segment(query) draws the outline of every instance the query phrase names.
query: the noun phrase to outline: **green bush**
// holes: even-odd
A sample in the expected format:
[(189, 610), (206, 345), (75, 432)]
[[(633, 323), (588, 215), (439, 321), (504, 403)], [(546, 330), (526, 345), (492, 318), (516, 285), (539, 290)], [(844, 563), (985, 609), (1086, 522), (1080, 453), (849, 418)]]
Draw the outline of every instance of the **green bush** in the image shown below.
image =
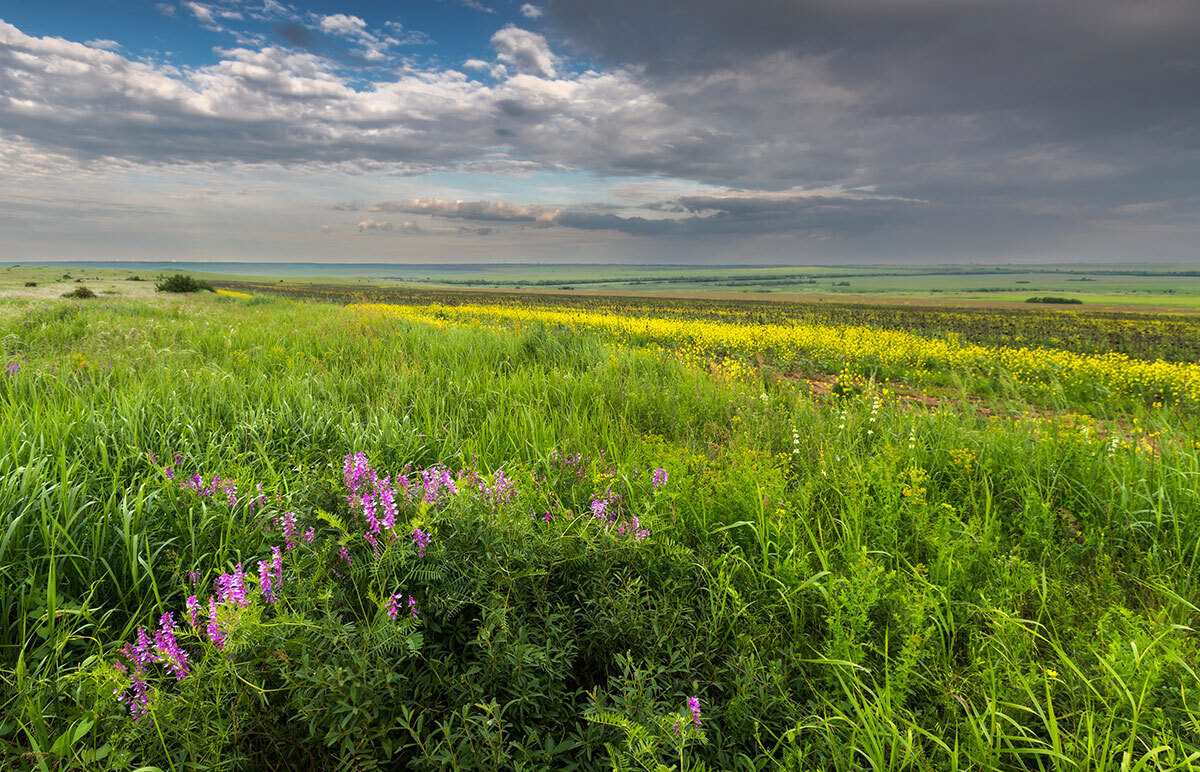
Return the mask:
[(1082, 304), (1083, 300), (1076, 298), (1070, 298), (1058, 296), (1039, 296), (1029, 298), (1024, 302), (1031, 303), (1056, 304)]
[(63, 294), (62, 297), (72, 299), (92, 299), (97, 297), (96, 293), (86, 286), (81, 286)]
[(185, 274), (174, 274), (156, 284), (156, 291), (175, 293), (190, 293), (202, 291), (215, 292), (214, 288), (209, 283)]
[[(182, 594), (193, 598), (164, 626), (130, 636), (133, 643), (169, 633), (188, 657), (182, 680), (131, 649), (89, 671), (90, 701), (104, 728), (114, 732), (131, 766), (151, 760), (164, 767), (163, 743), (176, 758), (197, 763), (240, 758), (252, 768), (357, 768), (403, 761), (410, 770), (561, 769), (598, 754), (617, 722), (674, 721), (698, 682), (710, 682), (734, 654), (730, 646), (702, 635), (706, 602), (702, 575), (687, 550), (648, 539), (639, 522), (671, 498), (649, 469), (591, 481), (605, 467), (575, 457), (553, 460), (511, 481), (500, 471), (489, 474), (437, 467), (348, 490), (329, 478), (300, 483), (298, 501), (255, 494), (227, 507), (232, 481), (193, 476), (181, 486), (166, 482), (159, 495), (183, 511), (204, 504), (239, 522), (252, 522), (261, 544), (242, 550), (237, 565), (212, 566), (186, 581)], [(360, 504), (347, 505), (344, 496), (369, 495), (382, 519), (384, 490), (397, 501), (396, 515), (375, 531)], [(209, 606), (206, 580), (224, 572), (246, 590), (246, 601), (218, 592)], [(675, 755), (704, 734), (694, 728), (677, 738), (662, 730), (658, 742)], [(363, 456), (354, 459), (366, 480), (377, 479)], [(139, 694), (131, 679), (139, 672), (148, 688)]]

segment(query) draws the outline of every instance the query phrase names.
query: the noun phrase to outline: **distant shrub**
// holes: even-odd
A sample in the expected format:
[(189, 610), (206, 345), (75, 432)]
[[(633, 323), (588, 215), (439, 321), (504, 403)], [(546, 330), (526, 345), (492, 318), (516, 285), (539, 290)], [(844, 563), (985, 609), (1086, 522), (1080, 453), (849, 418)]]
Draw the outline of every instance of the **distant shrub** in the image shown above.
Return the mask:
[(24, 286), (27, 287), (36, 287), (38, 286), (37, 282), (31, 281), (27, 281)]
[(127, 278), (127, 281), (132, 281), (139, 282), (144, 281), (141, 277), (137, 275), (134, 275)]
[(1055, 296), (1041, 296), (1028, 298), (1025, 302), (1030, 303), (1063, 304), (1081, 304), (1084, 302), (1077, 298), (1070, 298)]
[(156, 284), (156, 292), (189, 293), (203, 291), (215, 292), (215, 290), (209, 283), (184, 274), (175, 274)]
[(63, 294), (62, 297), (72, 299), (93, 299), (97, 297), (96, 293), (87, 287), (85, 286), (81, 286), (71, 291)]

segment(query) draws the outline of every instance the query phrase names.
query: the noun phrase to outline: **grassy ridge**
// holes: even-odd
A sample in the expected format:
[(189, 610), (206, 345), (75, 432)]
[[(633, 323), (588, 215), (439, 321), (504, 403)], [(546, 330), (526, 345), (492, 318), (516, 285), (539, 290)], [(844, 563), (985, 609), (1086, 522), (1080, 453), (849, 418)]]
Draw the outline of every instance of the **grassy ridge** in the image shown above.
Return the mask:
[[(883, 769), (1186, 768), (1200, 758), (1195, 597), (1200, 597), (1200, 462), (1192, 429), (1170, 413), (1134, 409), (1127, 441), (1078, 415), (1009, 420), (954, 410), (912, 411), (872, 385), (825, 402), (785, 380), (711, 374), (665, 353), (617, 345), (587, 332), (529, 326), (518, 332), (372, 316), (333, 306), (213, 297), (178, 301), (22, 310), (5, 321), (5, 360), (19, 365), (0, 379), (0, 665), (3, 682), (0, 762), (19, 768), (336, 768), (342, 766), (425, 769), (652, 768), (652, 761), (689, 769)], [(256, 604), (240, 622), (238, 646), (220, 652), (200, 634), (181, 636), (193, 659), (190, 679), (154, 678), (153, 721), (134, 721), (115, 699), (114, 647), (171, 610), (179, 620), (196, 570), (207, 587), (216, 575), (268, 558), (281, 539), (263, 521), (287, 509), (318, 530), (313, 547), (288, 551), (282, 604)], [(341, 483), (342, 457), (363, 451), (384, 474), (439, 465), (510, 473), (516, 492), (508, 504), (457, 503), (404, 510), (405, 523), (434, 533), (429, 555), (372, 551), (361, 539)], [(258, 513), (195, 495), (164, 475), (163, 463), (281, 496)], [(586, 509), (614, 489), (651, 535), (639, 543), (597, 525)], [(422, 618), (399, 626), (381, 610), (395, 583), (421, 599)], [(703, 725), (689, 730), (685, 698), (699, 696)], [(670, 473), (663, 489), (650, 489), (650, 468)], [(343, 543), (356, 560), (351, 570), (335, 554)]]

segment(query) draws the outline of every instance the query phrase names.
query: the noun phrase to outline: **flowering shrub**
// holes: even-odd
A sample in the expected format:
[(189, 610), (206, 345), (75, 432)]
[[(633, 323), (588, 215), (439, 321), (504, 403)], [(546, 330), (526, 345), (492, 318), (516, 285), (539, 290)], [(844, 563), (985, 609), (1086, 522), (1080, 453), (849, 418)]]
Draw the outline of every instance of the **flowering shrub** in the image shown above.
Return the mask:
[[(646, 520), (667, 487), (668, 473), (661, 467), (624, 475), (602, 459), (555, 455), (539, 471), (511, 473), (440, 465), (384, 475), (361, 453), (346, 456), (338, 479), (343, 506), (328, 512), (212, 474), (175, 475), (183, 457), (164, 469), (164, 479), (198, 504), (239, 508), (258, 523), (262, 539), (257, 558), (245, 554), (202, 587), (199, 571), (190, 572), (180, 609), (162, 613), (156, 632), (139, 626), (133, 642), (122, 645), (103, 679), (129, 717), (120, 732), (133, 749), (130, 761), (159, 758), (162, 748), (185, 747), (192, 758), (224, 757), (287, 729), (296, 759), (319, 751), (341, 760), (405, 758), (417, 768), (478, 768), (498, 754), (538, 765), (559, 763), (602, 740), (604, 725), (583, 720), (590, 693), (616, 673), (612, 654), (634, 645), (680, 669), (673, 682), (682, 691), (691, 669), (667, 653), (681, 631), (661, 629), (649, 598), (679, 596), (677, 581), (692, 570), (668, 556), (653, 557)], [(699, 702), (688, 701), (692, 718), (684, 735), (691, 741), (699, 729)]]

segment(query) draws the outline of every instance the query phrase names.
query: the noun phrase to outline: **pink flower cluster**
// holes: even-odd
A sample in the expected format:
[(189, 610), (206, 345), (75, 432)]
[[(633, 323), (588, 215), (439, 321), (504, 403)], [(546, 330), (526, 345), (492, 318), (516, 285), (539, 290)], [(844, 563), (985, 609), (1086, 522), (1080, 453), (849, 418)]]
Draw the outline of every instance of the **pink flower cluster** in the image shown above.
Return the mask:
[[(400, 507), (423, 503), (433, 505), (445, 503), (450, 497), (469, 492), (476, 499), (494, 506), (511, 502), (515, 494), (514, 487), (501, 468), (486, 477), (470, 467), (453, 474), (443, 465), (436, 465), (416, 472), (411, 479), (404, 472), (394, 477), (380, 477), (364, 453), (346, 455), (344, 460), (343, 477), (347, 492), (347, 502), (352, 512), (360, 514), (367, 527), (363, 535), (375, 550), (379, 551), (379, 538), (384, 535), (393, 540), (397, 538), (396, 528), (400, 519)], [(418, 528), (411, 531), (410, 536), (419, 556), (423, 557), (431, 541), (430, 534)], [(351, 560), (343, 547), (342, 556), (349, 564)]]
[(598, 520), (611, 529), (615, 529), (619, 536), (632, 535), (636, 542), (641, 542), (650, 535), (649, 530), (642, 527), (638, 518), (634, 515), (628, 519), (623, 518), (621, 512), (621, 497), (609, 489), (602, 495), (593, 497), (590, 507), (593, 519)]
[[(151, 637), (143, 626), (139, 626), (135, 643), (125, 645), (120, 652), (128, 662), (132, 670), (129, 687), (114, 690), (119, 702), (126, 705), (135, 719), (140, 719), (149, 712), (151, 693), (145, 677), (151, 664), (159, 663), (179, 681), (190, 676), (189, 657), (176, 640), (174, 619), (172, 613), (165, 613), (160, 620), (160, 627)], [(118, 660), (115, 665), (121, 672), (128, 673), (129, 669)]]
[[(293, 512), (278, 519), (282, 535), (287, 541), (286, 547), (272, 546), (270, 560), (260, 560), (257, 578), (244, 572), (242, 563), (231, 572), (219, 575), (214, 581), (214, 591), (203, 605), (195, 594), (187, 596), (184, 615), (190, 627), (199, 635), (203, 624), (203, 633), (217, 649), (224, 649), (231, 629), (236, 623), (240, 610), (247, 608), (258, 598), (268, 603), (276, 603), (283, 580), (283, 565), (284, 551), (293, 548), (300, 527)], [(142, 718), (149, 710), (151, 691), (145, 680), (150, 663), (160, 663), (180, 681), (190, 676), (189, 654), (178, 643), (173, 613), (168, 612), (161, 617), (159, 630), (151, 637), (143, 627), (138, 627), (136, 643), (124, 645), (121, 651), (133, 671), (118, 660), (113, 666), (130, 676), (129, 687), (115, 691), (135, 718)], [(252, 595), (246, 581), (248, 577), (255, 579), (258, 594)], [(199, 583), (199, 572), (189, 571), (188, 576), (193, 585)]]
[[(249, 493), (239, 494), (237, 483), (231, 478), (223, 478), (217, 475), (206, 481), (200, 474), (195, 474), (179, 482), (179, 486), (183, 489), (194, 491), (200, 498), (210, 499), (220, 494), (224, 497), (230, 507), (235, 507), (240, 501), (248, 506), (251, 513), (265, 505), (266, 497), (262, 491), (262, 484), (258, 485), (253, 495)], [(175, 479), (175, 473), (171, 465), (163, 467), (164, 474), (170, 479)], [(177, 455), (175, 459), (176, 463), (182, 463), (182, 457)]]
[(395, 621), (400, 614), (402, 606), (406, 605), (412, 618), (414, 619), (418, 618), (418, 613), (417, 602), (414, 597), (409, 596), (406, 603), (402, 593), (396, 593), (390, 597), (386, 606), (385, 611), (391, 620)]

